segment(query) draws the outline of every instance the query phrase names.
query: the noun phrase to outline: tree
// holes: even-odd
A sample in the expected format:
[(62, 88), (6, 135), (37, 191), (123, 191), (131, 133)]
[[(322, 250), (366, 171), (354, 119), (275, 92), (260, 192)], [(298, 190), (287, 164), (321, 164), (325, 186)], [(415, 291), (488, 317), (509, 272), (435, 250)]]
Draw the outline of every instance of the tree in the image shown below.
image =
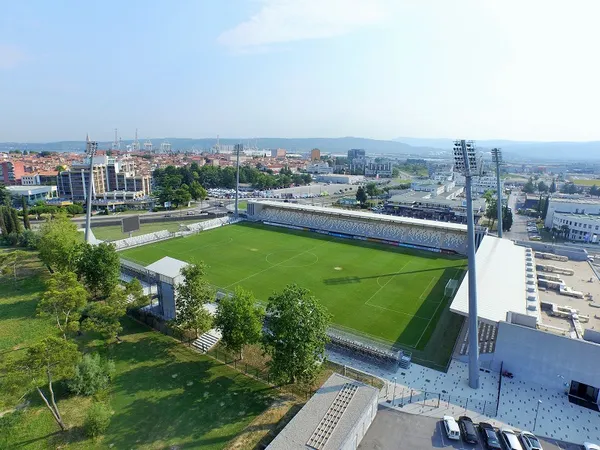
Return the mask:
[(183, 185), (174, 191), (172, 199), (173, 203), (178, 206), (189, 203), (191, 201), (192, 197), (190, 193), (188, 185)]
[(125, 293), (127, 300), (127, 305), (129, 309), (135, 309), (140, 308), (149, 304), (150, 302), (150, 296), (144, 294), (143, 288), (140, 282), (137, 278), (132, 278), (128, 283), (124, 283)]
[(502, 225), (503, 231), (508, 231), (512, 228), (513, 220), (513, 216), (512, 211), (507, 207), (509, 206), (505, 206), (503, 209), (503, 215), (502, 213), (503, 218)]
[(12, 233), (19, 234), (22, 230), (20, 222), (17, 211), (13, 208), (9, 206), (0, 206), (0, 216), (2, 217), (1, 221), (0, 226), (2, 226), (2, 233), (6, 236)]
[(70, 391), (78, 395), (84, 395), (88, 396), (93, 395), (99, 391), (106, 388), (115, 372), (115, 365), (113, 361), (101, 358), (98, 353), (84, 355), (82, 359), (75, 368), (73, 377), (68, 381), (67, 385)]
[(492, 197), (487, 203), (486, 207), (485, 216), (488, 220), (488, 222), (491, 221), (490, 229), (493, 228), (494, 224), (498, 217), (497, 210), (497, 199)]
[(523, 188), (523, 192), (526, 193), (530, 194), (535, 192), (535, 187), (532, 178), (530, 177), (526, 184), (525, 184)]
[(542, 212), (542, 216), (540, 217), (544, 220), (546, 219), (549, 207), (549, 201), (550, 197), (548, 196), (546, 196), (543, 207)]
[(306, 382), (312, 381), (318, 370), (319, 364), (325, 356), (325, 346), (328, 340), (326, 332), (330, 317), (325, 308), (305, 289), (293, 284), (285, 287), (284, 290), (269, 297), (267, 306), (268, 330), (263, 336), (263, 345), (265, 352), (271, 356), (269, 367), (271, 373), (275, 379), (292, 383), (297, 381)]
[(82, 252), (81, 237), (76, 225), (68, 220), (65, 215), (58, 215), (53, 219), (48, 221), (42, 225), (38, 245), (40, 257), (44, 263), (56, 270), (61, 271), (76, 271), (78, 260)]
[(356, 198), (358, 202), (362, 205), (366, 203), (367, 199), (367, 195), (364, 188), (365, 187), (359, 186), (356, 193)]
[(380, 190), (378, 188), (376, 183), (372, 182), (366, 184), (366, 192), (371, 199), (375, 196), (376, 196), (380, 194)]
[(11, 202), (11, 196), (8, 190), (4, 184), (0, 183), (0, 206), (10, 206)]
[(222, 333), (222, 341), (226, 347), (235, 352), (240, 354), (240, 358), (243, 358), (242, 350), (245, 345), (256, 343), (260, 340), (264, 317), (264, 310), (257, 303), (251, 292), (247, 291), (240, 287), (237, 287), (233, 296), (227, 296), (221, 299), (217, 307), (214, 324)]
[(28, 207), (28, 203), (25, 197), (22, 197), (23, 218), (23, 224), (25, 229), (28, 230), (30, 229), (29, 214)]
[(579, 190), (576, 185), (572, 182), (567, 182), (569, 183), (564, 183), (560, 189), (561, 193), (569, 194), (573, 194), (578, 193)]
[(117, 287), (106, 299), (90, 303), (88, 305), (83, 323), (84, 330), (97, 332), (103, 335), (106, 339), (114, 338), (119, 342), (119, 334), (122, 330), (120, 319), (126, 314), (127, 300), (124, 289)]
[(600, 196), (600, 188), (598, 188), (598, 186), (594, 184), (595, 185), (592, 185), (589, 191), (590, 195), (595, 196)]
[(539, 181), (538, 185), (537, 186), (538, 192), (543, 193), (548, 192), (549, 188), (548, 187), (544, 181)]
[(38, 314), (51, 317), (56, 323), (58, 328), (62, 334), (64, 339), (67, 339), (67, 334), (79, 331), (81, 313), (87, 302), (88, 292), (78, 280), (76, 274), (72, 272), (56, 272), (51, 275), (46, 284), (46, 289), (40, 301), (37, 306)]
[(110, 423), (112, 412), (109, 406), (101, 402), (94, 402), (88, 411), (84, 423), (84, 428), (85, 432), (88, 437), (95, 438), (103, 434), (108, 428)]
[(549, 192), (551, 193), (555, 193), (557, 190), (556, 181), (557, 180), (553, 179), (551, 184), (549, 188)]
[(204, 278), (205, 272), (205, 267), (203, 263), (198, 264), (191, 264), (181, 269), (181, 273), (184, 278), (184, 282), (176, 285), (176, 299), (177, 313), (174, 323), (179, 329), (194, 331), (197, 337), (209, 330), (213, 324), (213, 318), (204, 305), (214, 300), (214, 291)]
[(23, 259), (24, 259), (29, 255), (28, 252), (20, 250), (14, 250), (10, 252), (0, 253), (0, 273), (4, 274), (8, 274), (12, 272), (14, 283), (16, 286), (18, 269)]
[(83, 249), (77, 265), (77, 273), (84, 282), (91, 294), (95, 298), (105, 298), (113, 291), (119, 282), (120, 276), (120, 259), (113, 244), (104, 242), (97, 245), (85, 244), (81, 245)]
[(202, 187), (198, 181), (193, 181), (189, 186), (189, 191), (192, 199), (196, 200), (200, 200), (202, 201), (206, 199), (208, 195), (207, 191)]
[[(69, 378), (73, 373), (74, 368), (80, 357), (76, 344), (57, 337), (47, 337), (40, 342), (29, 347), (25, 356), (9, 364), (8, 371), (8, 376), (13, 383), (21, 385), (26, 382), (30, 388), (35, 388), (55, 420), (63, 431), (67, 429), (56, 404), (53, 386), (53, 382), (62, 378)], [(50, 394), (49, 398), (42, 388), (47, 387)]]

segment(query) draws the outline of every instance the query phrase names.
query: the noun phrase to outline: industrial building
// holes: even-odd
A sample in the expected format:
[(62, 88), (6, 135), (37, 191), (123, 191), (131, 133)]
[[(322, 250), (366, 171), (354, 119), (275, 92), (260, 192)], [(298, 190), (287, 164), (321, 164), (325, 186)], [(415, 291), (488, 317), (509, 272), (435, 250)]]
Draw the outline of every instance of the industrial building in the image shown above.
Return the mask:
[(11, 196), (16, 199), (17, 203), (21, 203), (21, 198), (25, 197), (29, 205), (33, 205), (39, 201), (45, 201), (59, 197), (58, 196), (57, 186), (7, 186), (7, 189)]
[(579, 214), (558, 212), (555, 211), (552, 216), (552, 223), (550, 228), (556, 229), (559, 233), (565, 231), (567, 238), (571, 240), (578, 241), (597, 243), (600, 232), (600, 215)]
[(580, 197), (568, 196), (563, 197), (559, 196), (552, 196), (549, 201), (548, 209), (544, 225), (548, 228), (553, 228), (553, 217), (555, 213), (565, 213), (586, 215), (600, 215), (600, 200), (598, 199)]
[(357, 448), (377, 414), (378, 390), (375, 388), (338, 374), (334, 373), (329, 378), (296, 415), (267, 447), (267, 450), (302, 450), (306, 449), (323, 450), (353, 450)]

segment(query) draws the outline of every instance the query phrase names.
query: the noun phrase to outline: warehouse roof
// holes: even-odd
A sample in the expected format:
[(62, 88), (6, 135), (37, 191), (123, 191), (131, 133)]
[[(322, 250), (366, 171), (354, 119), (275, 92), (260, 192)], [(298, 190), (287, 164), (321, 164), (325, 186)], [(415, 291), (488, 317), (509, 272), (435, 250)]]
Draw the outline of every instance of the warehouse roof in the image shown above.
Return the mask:
[(271, 443), (266, 449), (271, 450), (290, 450), (305, 449), (332, 450), (341, 448), (348, 438), (352, 438), (352, 431), (367, 409), (377, 401), (378, 390), (374, 388), (338, 374), (334, 373), (330, 377)]
[(186, 262), (166, 256), (159, 260), (147, 266), (146, 269), (147, 269), (156, 273), (173, 279), (180, 275), (180, 270), (188, 265)]
[[(525, 247), (518, 246), (510, 240), (487, 235), (482, 241), (476, 253), (477, 295), (478, 299), (478, 318), (493, 322), (505, 321), (507, 311), (527, 314), (526, 253)], [(456, 313), (468, 316), (469, 304), (468, 272), (462, 282), (450, 306), (450, 310)]]

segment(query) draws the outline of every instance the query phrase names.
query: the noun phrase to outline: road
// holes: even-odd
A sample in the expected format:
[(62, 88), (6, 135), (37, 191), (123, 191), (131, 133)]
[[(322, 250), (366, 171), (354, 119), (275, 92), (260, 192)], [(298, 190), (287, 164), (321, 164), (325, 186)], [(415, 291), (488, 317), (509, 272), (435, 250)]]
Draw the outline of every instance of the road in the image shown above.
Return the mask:
[[(386, 450), (409, 449), (421, 450), (447, 448), (471, 450), (484, 448), (482, 444), (472, 445), (457, 441), (448, 440), (444, 431), (442, 423), (439, 419), (405, 413), (388, 408), (381, 405), (374, 421), (371, 425), (358, 448), (360, 450)], [(582, 446), (540, 438), (544, 450), (581, 450)]]
[(527, 222), (528, 218), (529, 217), (517, 214), (517, 210), (516, 206), (519, 193), (514, 191), (509, 197), (508, 204), (511, 209), (513, 213), (513, 223), (510, 231), (504, 232), (503, 237), (513, 240), (517, 240), (528, 241)]

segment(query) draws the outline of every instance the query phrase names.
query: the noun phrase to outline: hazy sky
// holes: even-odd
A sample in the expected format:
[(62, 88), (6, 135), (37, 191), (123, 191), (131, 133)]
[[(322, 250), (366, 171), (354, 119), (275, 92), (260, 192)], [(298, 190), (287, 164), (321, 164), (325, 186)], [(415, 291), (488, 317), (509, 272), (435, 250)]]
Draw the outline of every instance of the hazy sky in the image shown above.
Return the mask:
[(3, 1), (0, 10), (0, 141), (41, 141), (83, 139), (87, 131), (94, 140), (111, 139), (116, 126), (122, 139), (131, 139), (137, 126), (141, 137), (322, 137), (353, 136), (389, 139), (399, 136), (489, 138), (528, 140), (600, 140), (600, 26), (600, 1), (594, 0), (193, 0)]

